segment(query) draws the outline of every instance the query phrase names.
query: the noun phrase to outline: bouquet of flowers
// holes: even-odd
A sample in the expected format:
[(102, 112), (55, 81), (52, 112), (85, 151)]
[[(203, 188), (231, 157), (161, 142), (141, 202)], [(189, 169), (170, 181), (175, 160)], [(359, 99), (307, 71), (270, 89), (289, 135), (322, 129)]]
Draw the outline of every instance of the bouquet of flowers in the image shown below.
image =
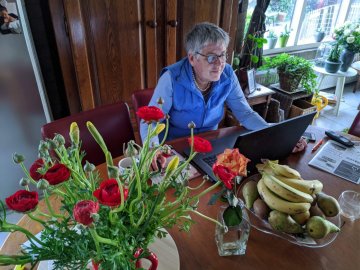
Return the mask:
[(360, 51), (360, 22), (354, 23), (346, 22), (341, 26), (339, 27), (334, 30), (334, 37), (340, 45), (344, 46), (347, 49), (355, 53), (359, 53)]
[[(186, 170), (191, 159), (199, 152), (208, 152), (213, 149), (207, 140), (193, 135), (194, 123), (188, 124), (192, 134), (188, 140), (191, 147), (191, 153), (188, 159), (180, 162), (176, 155), (170, 162), (163, 173), (163, 180), (158, 184), (151, 184), (150, 178), (157, 173), (150, 169), (152, 158), (167, 147), (162, 140), (159, 146), (150, 145), (150, 139), (163, 131), (167, 134), (168, 120), (166, 125), (159, 121), (165, 117), (160, 108), (149, 106), (139, 108), (138, 115), (149, 124), (148, 135), (142, 147), (131, 141), (127, 144), (126, 155), (132, 158), (132, 168), (125, 173), (120, 175), (118, 167), (113, 165), (113, 159), (101, 135), (91, 122), (87, 122), (87, 127), (96, 142), (102, 149), (106, 158), (108, 178), (102, 179), (94, 164), (82, 162), (86, 154), (80, 151), (81, 145), (79, 129), (76, 123), (71, 123), (70, 130), (71, 146), (65, 147), (64, 137), (58, 133), (54, 138), (41, 141), (39, 147), (39, 157), (28, 170), (24, 165), (24, 157), (14, 153), (13, 160), (22, 167), (25, 175), (20, 182), (23, 188), (6, 199), (6, 204), (10, 209), (26, 214), (31, 219), (41, 224), (43, 228), (41, 235), (35, 235), (26, 229), (7, 221), (5, 207), (1, 201), (2, 213), (0, 217), (0, 232), (20, 232), (26, 235), (30, 244), (23, 247), (20, 255), (0, 255), (0, 265), (22, 265), (30, 263), (32, 267), (39, 261), (54, 260), (53, 269), (86, 269), (88, 263), (92, 261), (95, 269), (136, 269), (136, 261), (140, 258), (149, 256), (148, 245), (157, 237), (164, 237), (167, 233), (162, 229), (176, 226), (187, 232), (193, 222), (189, 213), (194, 213), (217, 223), (217, 221), (198, 212), (197, 207), (200, 198), (220, 185), (219, 181), (205, 189), (193, 192), (201, 186), (189, 188), (186, 178)], [(41, 191), (48, 211), (41, 211), (39, 205), (39, 193), (28, 188), (31, 182)], [(51, 202), (54, 197), (60, 201), (60, 207), (54, 207)], [(172, 191), (176, 194), (172, 200), (169, 195)], [(215, 170), (220, 173), (223, 168)]]

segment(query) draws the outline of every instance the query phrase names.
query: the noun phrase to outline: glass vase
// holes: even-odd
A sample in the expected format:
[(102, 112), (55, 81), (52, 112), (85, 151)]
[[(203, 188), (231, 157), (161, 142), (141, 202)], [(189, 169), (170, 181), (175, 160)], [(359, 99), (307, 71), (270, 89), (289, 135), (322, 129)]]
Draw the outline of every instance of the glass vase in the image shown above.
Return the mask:
[(242, 212), (242, 219), (241, 223), (235, 226), (226, 226), (224, 222), (223, 215), (224, 212), (227, 207), (222, 205), (218, 215), (218, 221), (224, 226), (220, 226), (219, 224), (216, 225), (215, 236), (215, 240), (218, 248), (218, 252), (220, 256), (244, 255), (246, 251), (247, 243), (250, 231), (250, 225), (249, 218), (243, 203), (239, 202)]

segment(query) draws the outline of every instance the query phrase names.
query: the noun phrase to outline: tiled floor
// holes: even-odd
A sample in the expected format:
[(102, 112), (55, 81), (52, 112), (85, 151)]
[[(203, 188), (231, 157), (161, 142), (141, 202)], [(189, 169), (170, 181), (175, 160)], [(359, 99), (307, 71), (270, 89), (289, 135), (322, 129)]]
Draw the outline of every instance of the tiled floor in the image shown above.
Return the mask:
[[(360, 103), (360, 89), (355, 93), (352, 92), (354, 84), (350, 84), (345, 86), (343, 97), (341, 102), (338, 116), (335, 116), (333, 106), (328, 105), (328, 106), (324, 108), (319, 117), (315, 120), (314, 125), (337, 131), (341, 131), (347, 128), (349, 128), (356, 115), (358, 111), (358, 107)], [(22, 215), (15, 213), (9, 213), (7, 219), (10, 222), (17, 222)], [(7, 236), (7, 233), (0, 233), (0, 247)], [(334, 93), (334, 89), (329, 89), (325, 92)]]
[[(336, 131), (342, 131), (350, 127), (355, 117), (358, 112), (358, 107), (360, 103), (360, 89), (353, 94), (354, 83), (345, 86), (339, 110), (339, 114), (337, 117), (334, 113), (334, 107), (330, 105), (326, 106), (321, 112), (319, 118), (316, 119), (313, 124), (317, 126), (322, 127)], [(334, 93), (334, 88), (326, 90), (324, 92)]]

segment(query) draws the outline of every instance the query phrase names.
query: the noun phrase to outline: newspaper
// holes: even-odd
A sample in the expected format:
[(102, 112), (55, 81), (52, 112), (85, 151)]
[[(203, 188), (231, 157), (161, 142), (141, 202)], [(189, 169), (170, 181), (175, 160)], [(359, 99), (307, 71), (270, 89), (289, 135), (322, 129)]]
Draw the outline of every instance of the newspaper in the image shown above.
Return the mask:
[[(180, 175), (178, 180), (181, 181), (182, 179), (186, 179), (188, 180), (192, 179), (201, 175), (199, 171), (194, 167), (190, 164), (188, 166), (181, 175)], [(166, 168), (169, 162), (176, 156), (178, 156), (180, 161), (180, 162), (185, 160), (183, 156), (173, 149), (171, 149), (171, 153), (166, 159), (165, 168)], [(153, 184), (158, 184), (162, 181), (165, 174), (165, 173), (163, 170), (162, 172), (158, 174), (151, 177)]]
[(332, 140), (329, 140), (316, 154), (309, 163), (310, 165), (330, 173), (352, 182), (358, 184), (360, 183), (360, 141), (354, 141), (355, 145), (352, 147), (346, 147), (343, 145)]

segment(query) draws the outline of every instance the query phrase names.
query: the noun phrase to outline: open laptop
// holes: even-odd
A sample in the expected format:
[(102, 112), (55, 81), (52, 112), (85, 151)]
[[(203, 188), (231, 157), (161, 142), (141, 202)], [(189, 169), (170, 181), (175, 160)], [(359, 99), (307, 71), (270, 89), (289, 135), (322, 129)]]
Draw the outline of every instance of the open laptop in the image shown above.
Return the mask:
[[(211, 141), (214, 150), (210, 153), (202, 154), (200, 153), (196, 155), (192, 162), (213, 180), (215, 180), (212, 170), (212, 166), (216, 160), (216, 156), (221, 153), (227, 148), (238, 148), (240, 153), (244, 155), (251, 160), (248, 164), (247, 168), (250, 173), (254, 172), (256, 169), (255, 165), (261, 162), (261, 159), (281, 160), (287, 157), (292, 151), (294, 147), (301, 137), (315, 116), (316, 112), (312, 112), (312, 113), (295, 117), (259, 130), (251, 131), (246, 130), (221, 138)], [(188, 148), (183, 152), (189, 157), (190, 148)]]

